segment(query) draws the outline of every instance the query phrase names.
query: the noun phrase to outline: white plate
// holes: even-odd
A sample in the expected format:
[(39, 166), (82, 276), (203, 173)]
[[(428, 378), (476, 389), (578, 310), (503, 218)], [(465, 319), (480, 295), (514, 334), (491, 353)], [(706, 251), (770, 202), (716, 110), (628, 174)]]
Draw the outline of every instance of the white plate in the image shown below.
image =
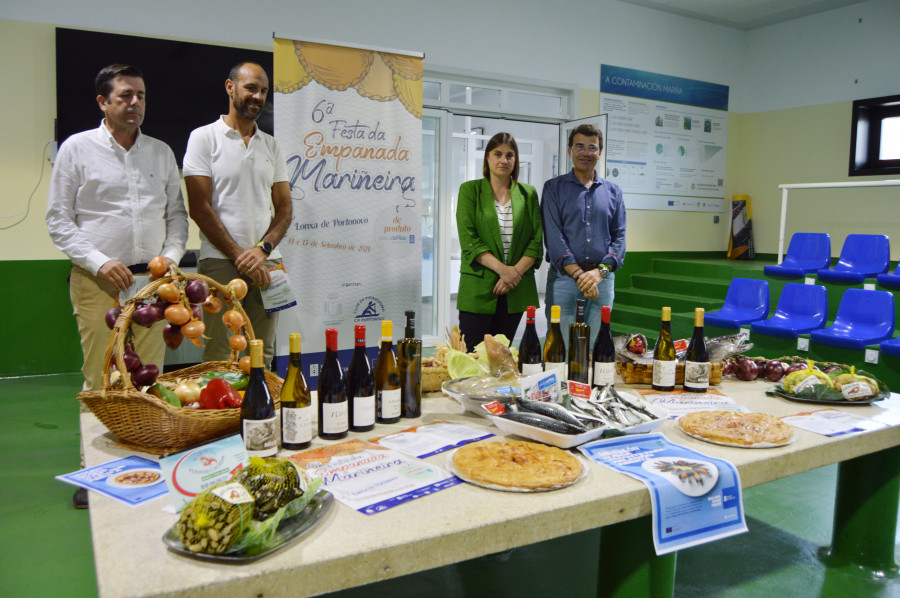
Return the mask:
[[(502, 486), (473, 480), (456, 470), (453, 461), (453, 456), (457, 449), (455, 449), (448, 454), (447, 461), (447, 467), (449, 471), (467, 483), (488, 489), (501, 491), (526, 493), (543, 492), (555, 490), (570, 486), (580, 481), (585, 478), (589, 470), (589, 466), (587, 461), (579, 455), (572, 455), (578, 460), (582, 467), (582, 473), (578, 478), (568, 483), (546, 488), (532, 489), (521, 488)], [(502, 441), (500, 438), (495, 441)]]
[(724, 446), (740, 448), (749, 448), (753, 449), (772, 448), (782, 447), (790, 444), (794, 442), (795, 436), (794, 434), (786, 443), (778, 444), (767, 442), (760, 442), (749, 445), (736, 443), (730, 443), (712, 440), (701, 436), (689, 433), (680, 425), (680, 418), (675, 422), (677, 428), (686, 435), (699, 440), (713, 444)]
[(159, 469), (147, 468), (136, 468), (126, 470), (111, 476), (106, 479), (106, 484), (116, 488), (138, 488), (145, 487), (157, 484), (165, 480)]

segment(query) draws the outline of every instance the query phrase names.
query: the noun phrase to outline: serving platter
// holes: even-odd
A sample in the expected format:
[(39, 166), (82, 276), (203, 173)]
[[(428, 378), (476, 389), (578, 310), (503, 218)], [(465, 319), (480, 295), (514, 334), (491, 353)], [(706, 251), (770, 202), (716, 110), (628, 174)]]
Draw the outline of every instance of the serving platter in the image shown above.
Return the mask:
[(792, 401), (819, 404), (824, 404), (848, 406), (859, 405), (869, 405), (875, 402), (880, 401), (888, 397), (890, 393), (882, 391), (873, 396), (854, 401), (850, 401), (845, 399), (836, 399), (832, 400), (823, 398), (802, 396), (789, 393), (778, 387), (772, 391), (777, 396)]
[(459, 385), (470, 378), (460, 378), (442, 383), (442, 391), (456, 401), (467, 411), (486, 417), (489, 415), (482, 407), (483, 404), (495, 401), (505, 404), (510, 404), (513, 400), (513, 396), (509, 394), (499, 393), (492, 393), (489, 395), (473, 395), (465, 392), (460, 389)]
[(585, 459), (578, 455), (573, 455), (581, 465), (582, 471), (578, 478), (566, 483), (550, 487), (540, 488), (523, 488), (493, 484), (471, 478), (457, 468), (453, 461), (453, 456), (458, 449), (455, 449), (448, 454), (446, 465), (449, 471), (467, 483), (487, 489), (509, 492), (526, 493), (546, 492), (561, 489), (572, 485), (582, 480), (587, 476), (589, 469), (589, 464)]
[(334, 502), (333, 494), (321, 488), (313, 497), (304, 509), (295, 515), (281, 521), (273, 541), (264, 549), (249, 549), (233, 553), (211, 554), (193, 552), (186, 548), (179, 538), (175, 524), (169, 528), (162, 539), (170, 551), (187, 557), (209, 562), (232, 564), (246, 564), (270, 555), (284, 548), (299, 538), (314, 527), (327, 513), (331, 508)]

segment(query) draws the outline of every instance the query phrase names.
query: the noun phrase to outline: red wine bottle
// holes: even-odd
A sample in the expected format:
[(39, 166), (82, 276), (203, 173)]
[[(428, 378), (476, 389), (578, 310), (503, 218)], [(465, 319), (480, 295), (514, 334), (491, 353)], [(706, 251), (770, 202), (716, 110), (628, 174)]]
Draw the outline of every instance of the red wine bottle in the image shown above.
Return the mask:
[(611, 306), (601, 306), (601, 326), (593, 347), (593, 375), (592, 386), (598, 387), (614, 384), (615, 368), (615, 349), (610, 327)]
[(526, 327), (521, 341), (519, 346), (518, 365), (520, 373), (525, 376), (542, 372), (543, 370), (543, 361), (542, 350), (539, 338), (536, 331), (535, 320), (535, 306), (528, 306), (526, 312)]
[(326, 328), (326, 350), (323, 364), (319, 372), (318, 385), (318, 436), (327, 440), (341, 439), (347, 436), (349, 427), (347, 394), (343, 370), (338, 358), (337, 347), (337, 328)]
[(373, 430), (375, 421), (375, 396), (373, 372), (366, 351), (366, 326), (359, 324), (354, 326), (355, 338), (355, 346), (354, 351), (347, 374), (347, 386), (349, 418), (350, 431), (359, 432)]

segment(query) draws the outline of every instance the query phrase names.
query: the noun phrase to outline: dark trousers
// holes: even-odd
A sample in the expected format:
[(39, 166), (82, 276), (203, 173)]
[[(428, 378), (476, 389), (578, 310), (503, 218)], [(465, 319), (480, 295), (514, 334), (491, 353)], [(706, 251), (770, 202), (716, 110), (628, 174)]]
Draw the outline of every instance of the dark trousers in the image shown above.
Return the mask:
[(511, 344), (514, 340), (516, 332), (524, 312), (508, 313), (507, 308), (507, 295), (499, 295), (495, 314), (483, 314), (464, 311), (459, 311), (459, 324), (460, 332), (464, 335), (468, 352), (473, 352), (475, 346), (483, 341), (485, 334), (504, 334), (509, 340)]

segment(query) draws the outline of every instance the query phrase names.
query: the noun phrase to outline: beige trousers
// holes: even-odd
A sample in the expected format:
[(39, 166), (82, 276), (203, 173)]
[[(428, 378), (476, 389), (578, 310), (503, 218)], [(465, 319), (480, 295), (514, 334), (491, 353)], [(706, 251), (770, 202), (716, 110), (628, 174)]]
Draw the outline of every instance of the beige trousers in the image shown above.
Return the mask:
[[(233, 278), (242, 278), (248, 283), (249, 291), (241, 303), (250, 320), (256, 338), (264, 341), (264, 364), (268, 369), (274, 356), (274, 342), (279, 312), (269, 313), (264, 310), (260, 289), (250, 283), (249, 278), (241, 276), (233, 262), (225, 259), (213, 258), (205, 258), (198, 262), (198, 272), (226, 286)], [(222, 320), (223, 311), (217, 314), (204, 313), (203, 320), (206, 327), (205, 336), (211, 337), (206, 343), (203, 357), (204, 361), (225, 361), (230, 357), (231, 351), (228, 340), (232, 333), (226, 329)], [(278, 260), (266, 260), (266, 267), (271, 268), (282, 262)]]
[[(104, 359), (111, 332), (105, 322), (105, 313), (115, 305), (116, 290), (106, 279), (93, 275), (88, 271), (73, 264), (70, 279), (70, 297), (80, 336), (84, 360), (82, 371), (84, 378), (84, 390), (99, 390), (101, 386)], [(155, 364), (162, 374), (165, 355), (165, 346), (162, 334), (165, 321), (154, 324), (150, 329), (132, 324), (131, 329), (134, 335), (135, 349), (143, 364)]]

